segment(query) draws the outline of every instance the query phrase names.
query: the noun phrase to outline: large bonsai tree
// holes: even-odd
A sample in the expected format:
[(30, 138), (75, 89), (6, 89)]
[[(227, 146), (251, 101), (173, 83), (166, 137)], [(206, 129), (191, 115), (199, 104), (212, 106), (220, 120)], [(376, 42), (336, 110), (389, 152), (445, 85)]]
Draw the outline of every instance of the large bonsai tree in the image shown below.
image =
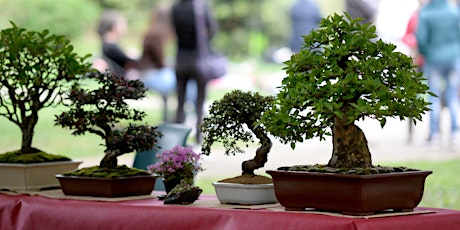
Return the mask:
[(72, 135), (81, 135), (87, 133), (92, 133), (101, 137), (104, 141), (105, 147), (105, 156), (101, 161), (99, 166), (103, 168), (115, 168), (117, 165), (117, 157), (123, 154), (139, 150), (147, 150), (153, 148), (157, 139), (161, 135), (156, 129), (156, 127), (136, 124), (130, 124), (126, 127), (117, 129), (116, 124), (123, 120), (132, 121), (141, 121), (146, 114), (142, 111), (137, 110), (132, 108), (127, 104), (127, 100), (136, 100), (144, 97), (146, 89), (141, 81), (137, 80), (128, 80), (121, 76), (116, 75), (109, 72), (105, 73), (93, 72), (86, 77), (90, 80), (95, 80), (96, 88), (92, 81), (87, 85), (94, 88), (85, 89), (76, 87), (70, 92), (69, 99), (69, 110), (56, 117), (56, 124), (74, 130)]
[(0, 34), (0, 115), (17, 125), (20, 129), (22, 134), (21, 153), (33, 153), (39, 151), (32, 147), (34, 130), (39, 118), (39, 111), (44, 108), (60, 104), (65, 96), (65, 92), (87, 72), (89, 71), (91, 63), (85, 61), (90, 55), (83, 56), (79, 56), (73, 51), (73, 47), (70, 43), (64, 36), (52, 35), (46, 30), (41, 32), (31, 31), (17, 27), (13, 22), (11, 28), (3, 29)]
[(414, 122), (422, 119), (421, 115), (428, 111), (429, 103), (424, 100), (423, 96), (428, 90), (421, 73), (416, 72), (411, 58), (395, 50), (395, 46), (377, 39), (375, 27), (369, 24), (362, 25), (347, 14), (343, 16), (335, 14), (322, 20), (319, 29), (304, 37), (304, 47), (299, 53), (294, 55), (284, 64), (287, 75), (283, 80), (274, 104), (270, 110), (265, 113), (262, 120), (268, 131), (279, 138), (285, 143), (291, 143), (291, 147), (295, 149), (295, 143), (311, 138), (318, 137), (322, 140), (332, 132), (333, 150), (328, 166), (336, 168), (367, 168), (372, 167), (371, 155), (365, 135), (354, 122), (368, 117), (378, 120), (383, 129), (387, 117), (395, 117), (402, 120), (406, 118), (414, 118)]
[(209, 116), (205, 118), (201, 126), (201, 130), (203, 134), (202, 154), (210, 155), (212, 145), (216, 142), (221, 142), (224, 146), (226, 155), (241, 153), (244, 151), (238, 145), (239, 142), (252, 143), (255, 136), (259, 141), (260, 146), (257, 148), (255, 158), (242, 162), (242, 175), (254, 176), (254, 170), (263, 167), (267, 161), (267, 157), (272, 145), (272, 143), (264, 127), (258, 123), (263, 113), (268, 109), (273, 98), (269, 96), (263, 96), (258, 93), (244, 92), (237, 90), (232, 91), (232, 92), (225, 94), (223, 98), (213, 102), (209, 112)]

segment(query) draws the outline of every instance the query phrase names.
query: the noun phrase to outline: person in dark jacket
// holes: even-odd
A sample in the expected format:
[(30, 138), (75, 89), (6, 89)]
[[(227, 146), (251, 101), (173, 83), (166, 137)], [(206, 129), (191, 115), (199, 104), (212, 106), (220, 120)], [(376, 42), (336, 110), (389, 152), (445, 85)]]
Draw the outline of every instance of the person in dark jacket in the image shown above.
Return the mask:
[[(176, 73), (176, 81), (178, 105), (176, 119), (176, 123), (183, 123), (185, 120), (185, 115), (184, 106), (187, 86), (191, 80), (195, 80), (197, 87), (197, 98), (195, 102), (196, 121), (196, 135), (197, 143), (201, 143), (201, 134), (199, 128), (203, 119), (204, 102), (205, 102), (207, 87), (207, 79), (199, 73), (196, 67), (197, 53), (197, 39), (195, 18), (194, 5), (194, 0), (180, 0), (172, 6), (172, 21), (177, 38)], [(204, 15), (206, 23), (207, 35), (208, 35), (206, 39), (209, 47), (209, 42), (216, 30), (216, 24), (213, 17), (211, 15), (208, 5), (205, 4), (206, 11), (205, 9)]]
[(119, 38), (126, 31), (127, 23), (125, 17), (120, 13), (114, 10), (106, 10), (101, 16), (99, 20), (97, 31), (100, 37), (102, 45), (102, 57), (109, 67), (109, 69), (118, 75), (125, 76), (127, 69), (131, 68), (135, 60), (126, 55), (124, 51), (119, 47), (118, 42)]
[(311, 0), (298, 0), (291, 6), (290, 13), (292, 28), (292, 34), (290, 40), (290, 48), (292, 52), (299, 52), (303, 44), (303, 36), (308, 35), (310, 31), (317, 28), (322, 18), (320, 11), (316, 3)]
[(438, 96), (436, 97), (428, 95), (428, 100), (432, 103), (430, 106), (430, 128), (428, 140), (434, 147), (438, 147), (441, 143), (440, 123), (442, 107), (441, 98), (443, 98), (450, 113), (450, 143), (452, 148), (455, 149), (459, 147), (458, 138), (458, 121), (459, 99), (458, 91), (460, 80), (460, 31), (459, 24), (460, 16), (456, 7), (451, 5), (448, 0), (432, 0), (420, 9), (416, 34), (418, 49), (425, 59), (423, 70), (428, 80), (429, 90)]

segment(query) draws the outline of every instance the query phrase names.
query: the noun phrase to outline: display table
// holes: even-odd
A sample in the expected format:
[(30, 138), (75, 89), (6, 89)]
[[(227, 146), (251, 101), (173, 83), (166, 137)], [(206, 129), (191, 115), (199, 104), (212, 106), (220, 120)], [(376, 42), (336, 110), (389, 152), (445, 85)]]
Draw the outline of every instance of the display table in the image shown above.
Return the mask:
[(51, 198), (38, 195), (20, 195), (0, 194), (0, 229), (4, 230), (13, 229), (220, 229), (311, 229), (338, 229), (350, 230), (377, 229), (428, 229), (439, 230), (460, 229), (460, 211), (434, 208), (417, 208), (415, 214), (384, 217), (357, 217), (336, 216), (306, 212), (288, 212), (273, 206), (213, 206), (208, 204), (214, 203), (219, 204), (213, 195), (202, 195), (199, 200), (192, 205), (164, 205), (163, 202), (154, 197), (146, 199), (118, 201), (98, 201)]

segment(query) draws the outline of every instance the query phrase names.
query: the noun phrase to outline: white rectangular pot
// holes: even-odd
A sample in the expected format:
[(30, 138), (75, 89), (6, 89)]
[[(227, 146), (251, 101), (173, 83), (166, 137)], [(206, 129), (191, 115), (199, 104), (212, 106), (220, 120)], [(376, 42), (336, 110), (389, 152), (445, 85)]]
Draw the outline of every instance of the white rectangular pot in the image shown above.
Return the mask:
[(59, 162), (33, 163), (26, 164), (20, 163), (0, 163), (0, 190), (7, 190), (17, 192), (35, 191), (54, 187), (58, 188), (60, 186), (57, 178), (56, 180), (56, 175), (64, 172), (74, 170), (78, 168), (82, 161), (61, 161)]
[(263, 204), (276, 203), (277, 201), (274, 190), (274, 184), (242, 184), (232, 183), (212, 182), (215, 189), (217, 197), (222, 204)]

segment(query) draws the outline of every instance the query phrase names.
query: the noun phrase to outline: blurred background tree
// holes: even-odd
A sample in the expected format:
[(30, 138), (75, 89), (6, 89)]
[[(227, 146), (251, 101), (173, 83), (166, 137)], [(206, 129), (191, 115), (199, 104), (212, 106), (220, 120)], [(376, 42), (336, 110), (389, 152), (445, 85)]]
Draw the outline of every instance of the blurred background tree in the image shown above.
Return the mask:
[(0, 19), (0, 26), (3, 28), (10, 26), (10, 20), (20, 27), (26, 28), (30, 30), (36, 30), (41, 31), (46, 28), (50, 30), (51, 33), (68, 36), (70, 38), (75, 38), (82, 35), (86, 31), (90, 30), (99, 13), (99, 8), (95, 1), (91, 0), (62, 0), (58, 1), (52, 0), (0, 0), (1, 10)]
[[(37, 30), (49, 29), (53, 33), (67, 36), (72, 42), (78, 52), (96, 55), (99, 53), (99, 42), (96, 32), (96, 24), (102, 10), (109, 8), (120, 10), (128, 19), (128, 30), (121, 42), (126, 48), (140, 49), (142, 38), (154, 7), (157, 3), (173, 4), (172, 0), (63, 0), (59, 1), (51, 0), (0, 0), (0, 29), (8, 27), (10, 19), (21, 27)], [(251, 1), (241, 0), (208, 0), (212, 7), (214, 15), (219, 23), (220, 32), (213, 41), (217, 49), (236, 60), (250, 58), (258, 59), (263, 58), (266, 53), (278, 48), (286, 46), (290, 32), (289, 9), (294, 0), (255, 0)], [(343, 0), (317, 0), (324, 16), (334, 12), (341, 12), (343, 8)]]
[[(217, 0), (211, 2), (214, 10), (214, 14), (218, 21), (220, 30), (214, 41), (219, 50), (234, 58), (245, 58), (250, 57), (258, 59), (276, 49), (287, 46), (288, 39), (291, 32), (291, 23), (289, 17), (290, 6), (293, 4), (294, 0), (255, 0), (251, 1), (241, 0)], [(323, 11), (323, 16), (327, 15), (333, 12), (341, 12), (344, 0), (324, 0), (317, 1), (320, 7)], [(223, 47), (232, 47), (226, 49)]]

